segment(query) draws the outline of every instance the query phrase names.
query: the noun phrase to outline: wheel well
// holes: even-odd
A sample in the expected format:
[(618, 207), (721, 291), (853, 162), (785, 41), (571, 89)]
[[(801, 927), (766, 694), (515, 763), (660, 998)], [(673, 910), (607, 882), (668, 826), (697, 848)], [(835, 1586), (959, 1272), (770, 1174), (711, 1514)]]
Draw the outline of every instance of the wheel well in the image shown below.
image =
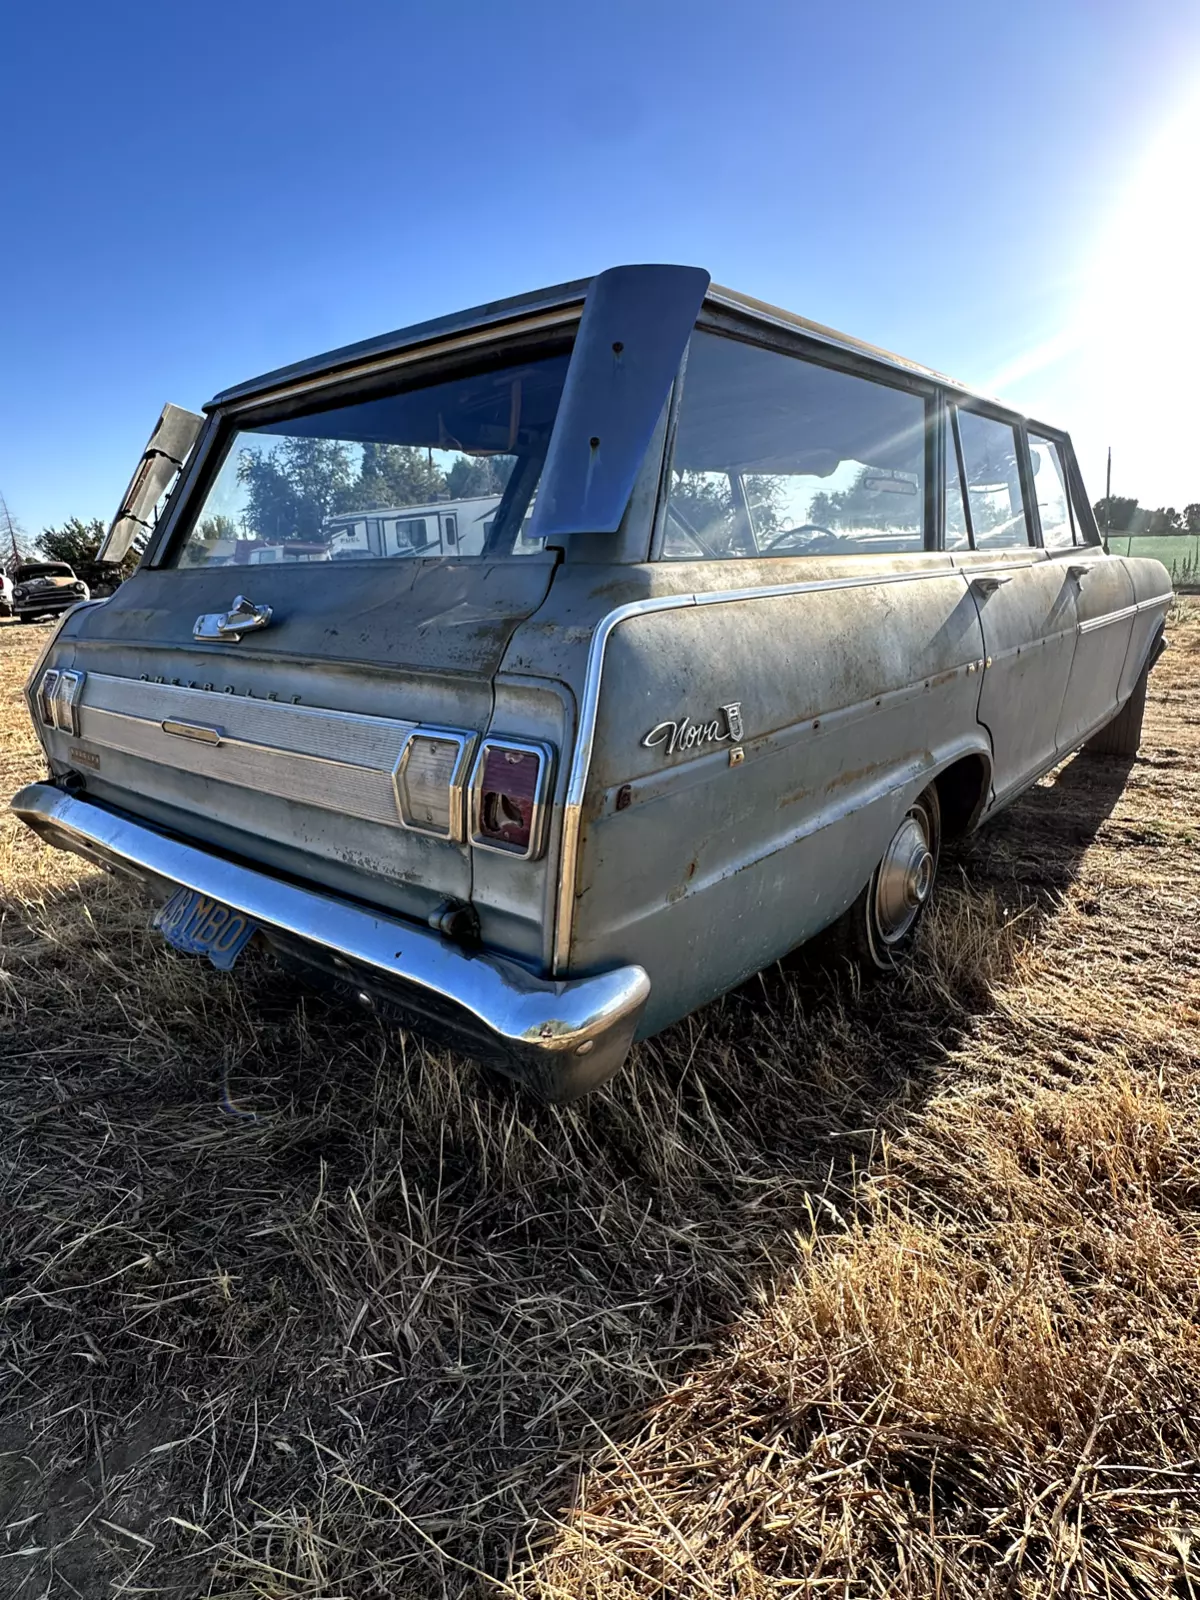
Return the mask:
[(982, 754), (971, 754), (955, 762), (935, 778), (941, 812), (944, 837), (948, 839), (960, 837), (968, 832), (977, 820), (986, 801), (990, 779), (990, 764)]

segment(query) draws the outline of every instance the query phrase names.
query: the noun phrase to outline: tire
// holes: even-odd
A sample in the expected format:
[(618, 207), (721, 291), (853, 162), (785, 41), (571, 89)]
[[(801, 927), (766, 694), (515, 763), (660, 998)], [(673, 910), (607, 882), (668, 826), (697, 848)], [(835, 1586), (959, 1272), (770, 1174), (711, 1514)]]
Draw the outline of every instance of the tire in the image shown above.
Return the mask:
[(36, 617), (27, 615), (20, 615), (18, 621), (22, 624), (32, 624), (38, 620)]
[(1099, 756), (1132, 758), (1137, 755), (1141, 740), (1150, 665), (1148, 662), (1125, 705), (1118, 714), (1087, 741), (1083, 747), (1088, 753)]
[(913, 946), (921, 919), (933, 895), (941, 843), (941, 812), (936, 785), (931, 785), (908, 808), (883, 856), (860, 895), (834, 927), (840, 952), (868, 970), (891, 972), (900, 967)]

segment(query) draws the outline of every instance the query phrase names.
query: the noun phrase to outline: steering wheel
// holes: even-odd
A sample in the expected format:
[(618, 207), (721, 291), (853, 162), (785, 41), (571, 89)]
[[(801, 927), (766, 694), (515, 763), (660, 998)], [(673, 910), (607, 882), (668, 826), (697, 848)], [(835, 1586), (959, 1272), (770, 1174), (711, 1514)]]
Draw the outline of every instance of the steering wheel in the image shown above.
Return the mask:
[(811, 543), (818, 538), (827, 538), (836, 544), (842, 542), (841, 536), (824, 526), (811, 523), (807, 523), (794, 527), (786, 528), (778, 531), (770, 537), (762, 548), (762, 553), (767, 553), (785, 541), (797, 537), (806, 543)]

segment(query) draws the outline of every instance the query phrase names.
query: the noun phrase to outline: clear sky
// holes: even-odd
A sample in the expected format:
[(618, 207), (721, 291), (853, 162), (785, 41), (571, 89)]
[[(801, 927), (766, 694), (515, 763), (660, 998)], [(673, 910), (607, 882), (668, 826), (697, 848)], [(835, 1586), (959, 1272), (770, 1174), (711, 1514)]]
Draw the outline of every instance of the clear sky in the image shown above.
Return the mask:
[(1153, 504), (1200, 500), (1200, 12), (1197, 0), (852, 0), (820, 4), (783, 0), (467, 0), (441, 5), (410, 0), (210, 0), (202, 6), (12, 0), (0, 9), (0, 491), (30, 534), (69, 515), (110, 517), (164, 399), (196, 408), (220, 388), (295, 358), (460, 307), (638, 259), (699, 263), (717, 280), (926, 362), (1072, 430), (1093, 498), (1103, 492), (1104, 447), (1114, 445), (1114, 489)]

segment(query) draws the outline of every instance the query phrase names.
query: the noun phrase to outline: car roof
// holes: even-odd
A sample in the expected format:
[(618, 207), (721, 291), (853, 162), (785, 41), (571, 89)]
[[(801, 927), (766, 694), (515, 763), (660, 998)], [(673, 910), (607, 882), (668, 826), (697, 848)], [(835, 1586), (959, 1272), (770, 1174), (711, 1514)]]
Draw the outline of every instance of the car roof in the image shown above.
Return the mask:
[[(534, 328), (571, 324), (594, 279), (583, 278), (473, 307), (363, 340), (276, 369), (219, 392), (204, 408), (208, 410), (261, 397), (313, 380), (380, 364), (406, 350), (476, 332), (483, 334), (508, 324)], [(865, 355), (883, 365), (946, 385), (960, 393), (971, 393), (967, 386), (936, 370), (794, 313), (713, 283), (705, 296), (705, 306), (737, 314), (739, 318), (766, 327), (790, 329), (834, 349)]]

